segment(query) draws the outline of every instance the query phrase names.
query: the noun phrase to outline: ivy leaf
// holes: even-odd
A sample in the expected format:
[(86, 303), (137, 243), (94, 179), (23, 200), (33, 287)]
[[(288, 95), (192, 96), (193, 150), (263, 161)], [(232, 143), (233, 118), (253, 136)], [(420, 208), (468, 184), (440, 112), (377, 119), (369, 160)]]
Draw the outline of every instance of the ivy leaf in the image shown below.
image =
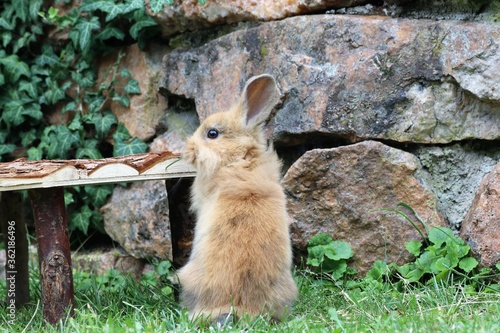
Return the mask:
[(130, 72), (127, 68), (122, 68), (120, 72), (120, 76), (124, 78), (132, 78), (132, 76)]
[(165, 4), (170, 5), (172, 1), (164, 0), (150, 0), (150, 7), (152, 12), (155, 13), (155, 14), (160, 12), (163, 8)]
[(467, 273), (470, 273), (474, 268), (478, 266), (479, 263), (478, 262), (475, 258), (471, 257), (465, 257), (467, 258), (462, 258), (459, 263), (459, 267)]
[(39, 104), (32, 103), (25, 103), (21, 100), (11, 100), (4, 105), (4, 109), (2, 117), (7, 124), (15, 126), (19, 125), (25, 121), (25, 116), (28, 116), (36, 120), (40, 120), (44, 114), (41, 111)]
[(69, 150), (73, 145), (75, 143), (79, 141), (80, 137), (78, 133), (70, 131), (66, 126), (62, 125), (53, 125), (44, 129), (44, 139), (47, 143), (47, 154), (48, 158), (60, 158), (65, 159)]
[(16, 15), (16, 17), (20, 19), (23, 23), (27, 21), (29, 14), (29, 4), (30, 0), (16, 0), (14, 8)]
[(139, 32), (143, 29), (148, 27), (157, 26), (158, 24), (149, 16), (143, 15), (130, 29), (130, 34), (133, 39), (137, 40)]
[(50, 105), (54, 105), (65, 97), (65, 91), (53, 80), (49, 77), (45, 80), (47, 86), (47, 90), (45, 92), (43, 96), (46, 103)]
[[(8, 31), (4, 31), (1, 33), (2, 43), (3, 41), (3, 45), (4, 49), (7, 45), (9, 45), (12, 39), (12, 33)], [(0, 28), (1, 26), (1, 22), (2, 18), (0, 18)]]
[(4, 66), (3, 70), (10, 82), (14, 83), (18, 81), (21, 76), (23, 75), (29, 78), (31, 74), (29, 67), (26, 63), (20, 61), (18, 56), (14, 54), (1, 58), (0, 59), (0, 63)]
[(80, 230), (86, 235), (88, 231), (88, 228), (90, 224), (90, 219), (93, 215), (91, 209), (86, 205), (84, 205), (80, 210), (80, 211), (73, 213), (71, 217), (71, 222), (69, 225), (69, 229), (72, 231), (77, 229)]
[(137, 138), (133, 138), (130, 142), (116, 142), (113, 148), (113, 156), (123, 156), (127, 155), (144, 153), (148, 147), (148, 145)]
[(42, 144), (38, 146), (40, 147), (32, 147), (27, 150), (28, 159), (31, 160), (41, 160), (43, 156), (43, 154), (42, 147), (39, 146), (43, 146)]
[(21, 136), (21, 143), (23, 147), (28, 147), (33, 141), (37, 139), (37, 133), (36, 129), (33, 128), (26, 132), (22, 132), (20, 136)]
[(18, 87), (19, 91), (23, 91), (27, 93), (32, 99), (37, 99), (38, 97), (38, 85), (41, 80), (39, 77), (33, 77), (31, 81), (23, 80), (20, 81)]
[(86, 193), (90, 196), (92, 204), (96, 207), (100, 207), (105, 204), (108, 197), (110, 195), (113, 193), (114, 185), (101, 185), (99, 186), (84, 186), (84, 189)]
[(123, 14), (124, 14), (137, 10), (142, 10), (144, 7), (144, 0), (127, 0), (123, 9)]
[(129, 106), (130, 108), (130, 101), (128, 97), (124, 95), (117, 95), (113, 97), (114, 102), (115, 101), (118, 101), (120, 105), (121, 105), (128, 108)]
[(41, 7), (43, 3), (43, 0), (27, 0), (29, 4), (29, 8), (28, 9), (30, 18), (33, 20), (36, 20), (40, 11)]
[(97, 134), (100, 138), (104, 138), (108, 135), (109, 131), (111, 128), (111, 126), (117, 123), (117, 119), (115, 115), (109, 112), (108, 112), (103, 115), (99, 113), (94, 113), (91, 118), (90, 123), (94, 124)]
[(133, 79), (132, 79), (128, 81), (124, 88), (125, 91), (129, 94), (141, 94), (141, 90), (139, 86), (139, 82), (137, 80)]
[(88, 139), (84, 141), (83, 145), (84, 146), (77, 149), (76, 156), (77, 159), (86, 158), (95, 159), (99, 159), (103, 157), (97, 147), (98, 141), (94, 139)]
[(16, 146), (13, 144), (0, 144), (0, 161), (2, 160), (1, 157), (1, 156), (5, 154), (10, 153), (14, 150)]
[(55, 53), (53, 49), (50, 45), (44, 44), (42, 47), (42, 51), (40, 55), (39, 56), (35, 58), (35, 63), (40, 66), (46, 66), (51, 67), (59, 64), (59, 58)]
[(111, 38), (115, 38), (119, 40), (123, 40), (125, 38), (125, 34), (120, 30), (114, 27), (107, 27), (102, 31), (96, 35), (96, 38), (103, 41)]
[(78, 31), (78, 45), (82, 51), (87, 50), (90, 46), (90, 42), (92, 34), (92, 31), (100, 29), (100, 25), (98, 17), (92, 16), (89, 21), (82, 18), (78, 22), (75, 26), (73, 31)]
[[(0, 16), (0, 28), (2, 28), (6, 30), (13, 30), (14, 28), (14, 24), (6, 20), (6, 18), (2, 16), (1, 18)], [(5, 45), (5, 42), (4, 43)]]
[(80, 11), (84, 11), (91, 12), (96, 10), (100, 10), (103, 12), (107, 13), (105, 21), (108, 22), (112, 20), (122, 13), (125, 8), (124, 4), (118, 4), (113, 1), (108, 1), (104, 0), (102, 1), (97, 1), (90, 3), (85, 4), (80, 7)]
[(113, 133), (113, 138), (115, 141), (116, 142), (121, 142), (129, 140), (131, 137), (128, 130), (124, 125), (123, 123), (119, 123), (114, 134)]

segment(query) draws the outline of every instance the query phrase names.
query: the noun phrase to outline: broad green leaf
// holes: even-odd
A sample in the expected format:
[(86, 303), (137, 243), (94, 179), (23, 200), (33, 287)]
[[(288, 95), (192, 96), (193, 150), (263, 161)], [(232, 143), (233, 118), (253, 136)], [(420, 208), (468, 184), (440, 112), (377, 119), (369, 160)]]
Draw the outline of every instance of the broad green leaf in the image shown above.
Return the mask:
[(367, 272), (366, 277), (375, 280), (380, 280), (388, 271), (388, 267), (387, 265), (384, 261), (378, 260), (373, 263), (373, 264), (372, 268)]
[(138, 154), (146, 152), (148, 145), (137, 138), (133, 138), (130, 142), (116, 142), (113, 148), (113, 155), (116, 156), (123, 156), (127, 155)]
[(170, 269), (172, 266), (170, 262), (171, 261), (161, 261), (156, 267), (155, 269), (157, 273), (161, 276), (166, 275), (168, 274)]
[(14, 83), (18, 81), (21, 76), (26, 76), (28, 79), (31, 75), (30, 68), (25, 62), (20, 61), (18, 55), (13, 54), (6, 57), (0, 58), (0, 63), (4, 66), (3, 71), (6, 75), (10, 82)]
[(129, 94), (141, 94), (141, 90), (139, 86), (139, 82), (137, 80), (133, 79), (132, 79), (128, 81), (124, 88), (125, 91)]
[(418, 241), (410, 241), (405, 244), (405, 248), (413, 255), (417, 258), (420, 254), (420, 249), (422, 246), (422, 242)]
[(332, 243), (333, 241), (332, 237), (330, 235), (323, 233), (319, 233), (309, 239), (308, 243), (308, 247), (313, 247), (319, 245), (326, 245)]
[(452, 241), (455, 237), (452, 230), (446, 227), (433, 227), (429, 232), (429, 236), (428, 234), (429, 241), (436, 245), (438, 247), (439, 247), (444, 243)]
[(500, 261), (495, 265), (496, 269), (500, 271)]
[(322, 267), (323, 271), (329, 272), (331, 275), (333, 279), (337, 280), (339, 279), (343, 276), (347, 269), (347, 263), (344, 259), (339, 261), (330, 261), (323, 263)]
[(459, 263), (459, 267), (467, 273), (471, 272), (474, 268), (478, 266), (479, 263), (478, 262), (475, 258), (471, 257), (466, 257), (468, 258), (462, 258)]
[(95, 114), (99, 113), (106, 100), (104, 96), (99, 96), (91, 97), (90, 94), (87, 94), (84, 101), (88, 103), (88, 107), (91, 114)]
[(450, 270), (450, 268), (454, 268), (453, 267), (449, 259), (445, 257), (443, 257), (436, 260), (435, 265), (436, 269), (441, 272)]
[[(327, 246), (329, 250), (325, 252), (325, 256), (332, 260), (336, 260), (347, 259), (352, 258), (353, 254), (352, 250), (348, 243), (347, 243), (343, 241), (335, 241), (327, 245)], [(330, 251), (330, 249), (333, 249), (335, 251)]]

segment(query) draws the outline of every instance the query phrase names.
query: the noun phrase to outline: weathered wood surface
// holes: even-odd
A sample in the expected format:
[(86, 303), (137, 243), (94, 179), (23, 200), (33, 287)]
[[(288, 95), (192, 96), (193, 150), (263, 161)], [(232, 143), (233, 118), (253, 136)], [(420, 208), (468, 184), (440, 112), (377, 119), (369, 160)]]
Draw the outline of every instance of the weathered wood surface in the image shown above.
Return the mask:
[(88, 159), (28, 161), (24, 159), (20, 159), (6, 163), (0, 163), (0, 191), (6, 191), (64, 186), (99, 184), (144, 180), (150, 180), (194, 176), (195, 170), (177, 155), (170, 152), (150, 153), (131, 155), (120, 157), (95, 160)]

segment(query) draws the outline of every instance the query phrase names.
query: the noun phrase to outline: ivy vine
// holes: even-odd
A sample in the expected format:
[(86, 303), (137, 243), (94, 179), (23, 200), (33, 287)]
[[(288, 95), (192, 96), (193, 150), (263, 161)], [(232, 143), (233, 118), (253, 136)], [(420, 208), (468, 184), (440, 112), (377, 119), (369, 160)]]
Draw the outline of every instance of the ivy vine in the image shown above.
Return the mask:
[[(22, 157), (34, 160), (44, 159), (99, 158), (146, 152), (147, 144), (132, 136), (109, 109), (110, 101), (115, 101), (126, 107), (130, 106), (130, 96), (141, 93), (138, 83), (126, 68), (118, 70), (126, 46), (137, 43), (142, 49), (150, 39), (159, 36), (158, 24), (146, 14), (144, 0), (83, 0), (80, 6), (75, 6), (65, 15), (57, 9), (71, 0), (55, 1), (51, 5), (42, 0), (5, 0), (0, 3), (0, 33), (2, 37), (0, 52), (0, 162)], [(67, 189), (65, 197), (70, 213), (70, 230), (78, 230), (87, 235), (89, 228), (103, 231), (102, 218), (98, 210), (112, 192), (113, 186), (95, 186)], [(97, 81), (96, 60), (107, 54), (117, 54), (115, 62), (107, 72), (109, 76), (101, 82)], [(170, 2), (166, 0), (150, 0), (150, 7), (156, 13)], [(65, 120), (59, 123), (50, 120), (55, 110), (59, 110)], [(52, 39), (48, 36), (55, 31), (67, 35), (67, 39)], [(126, 81), (121, 87), (118, 83)]]

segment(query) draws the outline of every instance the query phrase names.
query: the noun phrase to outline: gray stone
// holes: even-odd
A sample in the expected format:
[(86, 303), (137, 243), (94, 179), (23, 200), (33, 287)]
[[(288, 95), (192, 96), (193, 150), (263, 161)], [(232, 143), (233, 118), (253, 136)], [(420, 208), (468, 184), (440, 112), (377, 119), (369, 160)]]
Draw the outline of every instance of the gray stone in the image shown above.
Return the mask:
[(128, 253), (137, 258), (145, 258), (172, 259), (172, 254), (167, 195), (164, 181), (146, 181), (131, 184), (130, 189), (120, 186), (116, 187), (110, 200), (101, 210), (104, 217), (104, 227), (109, 236), (123, 247)]
[(500, 81), (499, 60), (500, 26), (474, 22), (411, 20), (374, 16), (316, 15), (289, 18), (281, 21), (264, 23), (256, 27), (231, 33), (197, 48), (175, 50), (164, 57), (164, 76), (162, 86), (172, 94), (194, 100), (201, 119), (214, 112), (226, 109), (237, 99), (238, 92), (248, 77), (265, 72), (275, 75), (281, 90), (281, 103), (275, 116), (269, 124), (269, 130), (279, 146), (308, 140), (306, 134), (325, 135), (355, 141), (374, 139), (421, 143), (447, 143), (469, 139), (495, 140), (500, 138), (500, 96), (497, 88)]
[(453, 229), (459, 230), (463, 220), (470, 208), (475, 195), (483, 177), (490, 172), (500, 159), (500, 148), (493, 146), (488, 147), (480, 144), (469, 143), (464, 145), (458, 144), (441, 147), (437, 146), (433, 147), (428, 147), (424, 146), (417, 149), (414, 153), (419, 159), (423, 167), (422, 171), (418, 174), (420, 178), (436, 195), (438, 199), (438, 209), (442, 215), (447, 219)]

